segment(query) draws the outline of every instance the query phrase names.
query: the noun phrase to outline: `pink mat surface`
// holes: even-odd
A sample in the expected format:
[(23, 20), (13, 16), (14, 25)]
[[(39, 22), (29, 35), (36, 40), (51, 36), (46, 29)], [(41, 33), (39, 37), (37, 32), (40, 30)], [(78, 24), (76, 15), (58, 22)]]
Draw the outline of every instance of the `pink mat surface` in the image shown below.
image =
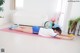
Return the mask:
[[(16, 30), (11, 30), (7, 28), (3, 29), (0, 29), (1, 31), (13, 33), (21, 34), (34, 36), (47, 38), (54, 38), (52, 37), (46, 37), (35, 34), (30, 33), (28, 32), (24, 32)], [(58, 39), (60, 38), (55, 38)]]

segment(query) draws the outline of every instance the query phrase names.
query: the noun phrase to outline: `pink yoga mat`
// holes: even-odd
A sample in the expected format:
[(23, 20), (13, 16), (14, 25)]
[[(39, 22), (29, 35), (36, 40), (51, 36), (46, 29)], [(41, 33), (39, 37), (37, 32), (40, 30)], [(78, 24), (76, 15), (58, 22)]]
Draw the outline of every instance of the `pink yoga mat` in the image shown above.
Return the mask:
[[(28, 34), (32, 36), (35, 36), (47, 38), (54, 38), (52, 37), (45, 37), (40, 35), (34, 34), (28, 32), (24, 32), (16, 30), (11, 30), (7, 28), (3, 29), (0, 29), (1, 31), (13, 33), (21, 34), (28, 35)], [(58, 39), (60, 38), (55, 38)]]

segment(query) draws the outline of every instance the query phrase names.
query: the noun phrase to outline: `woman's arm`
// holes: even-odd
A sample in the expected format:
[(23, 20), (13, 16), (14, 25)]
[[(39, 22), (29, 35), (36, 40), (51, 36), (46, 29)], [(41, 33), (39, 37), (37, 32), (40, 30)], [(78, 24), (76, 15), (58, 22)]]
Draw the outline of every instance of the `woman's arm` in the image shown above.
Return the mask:
[(74, 36), (69, 37), (71, 36), (60, 34), (62, 35), (57, 35), (56, 37), (61, 39), (70, 40), (74, 39)]

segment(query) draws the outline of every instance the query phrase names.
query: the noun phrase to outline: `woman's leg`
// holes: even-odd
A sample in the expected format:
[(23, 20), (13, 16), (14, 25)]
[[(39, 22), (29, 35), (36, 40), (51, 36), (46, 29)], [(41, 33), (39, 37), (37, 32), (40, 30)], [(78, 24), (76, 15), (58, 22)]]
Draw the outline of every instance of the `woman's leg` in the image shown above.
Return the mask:
[(16, 28), (14, 29), (20, 31), (24, 32), (33, 33), (32, 28), (32, 27), (23, 26), (19, 26)]

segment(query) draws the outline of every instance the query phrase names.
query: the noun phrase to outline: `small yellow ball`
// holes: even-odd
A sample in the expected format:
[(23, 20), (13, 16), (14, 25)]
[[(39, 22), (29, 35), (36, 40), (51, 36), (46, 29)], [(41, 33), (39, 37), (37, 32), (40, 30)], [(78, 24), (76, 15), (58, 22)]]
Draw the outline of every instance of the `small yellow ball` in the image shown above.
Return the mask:
[(70, 34), (67, 36), (71, 36), (69, 37), (74, 36), (74, 34)]

